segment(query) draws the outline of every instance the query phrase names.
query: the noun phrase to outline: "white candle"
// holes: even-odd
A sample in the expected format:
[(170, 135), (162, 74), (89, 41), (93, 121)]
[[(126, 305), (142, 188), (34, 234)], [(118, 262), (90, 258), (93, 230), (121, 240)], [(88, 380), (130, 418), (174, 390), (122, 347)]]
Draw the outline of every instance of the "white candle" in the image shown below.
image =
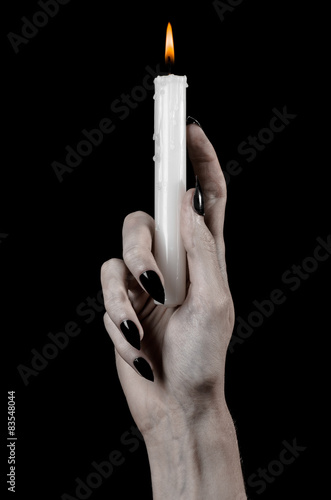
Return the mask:
[(164, 277), (165, 299), (165, 306), (170, 307), (182, 304), (186, 295), (186, 256), (180, 233), (180, 214), (183, 197), (186, 191), (186, 93), (187, 81), (186, 76), (179, 76), (171, 74), (165, 76), (159, 76), (154, 80), (155, 88), (154, 132), (155, 150), (155, 229), (154, 252), (156, 261)]

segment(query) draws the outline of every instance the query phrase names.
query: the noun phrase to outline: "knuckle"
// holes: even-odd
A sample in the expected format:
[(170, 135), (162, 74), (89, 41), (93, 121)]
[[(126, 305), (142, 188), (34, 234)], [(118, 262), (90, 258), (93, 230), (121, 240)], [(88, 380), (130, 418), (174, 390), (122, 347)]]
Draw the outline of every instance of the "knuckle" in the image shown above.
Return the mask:
[(101, 270), (101, 279), (104, 302), (105, 307), (108, 311), (112, 308), (114, 303), (123, 302), (126, 295), (124, 286), (125, 286), (124, 282), (119, 271), (124, 264), (122, 260), (116, 258), (112, 258), (107, 261), (102, 265)]
[(233, 314), (233, 303), (231, 295), (227, 292), (218, 288), (220, 287), (210, 286), (208, 292), (197, 294), (194, 301), (194, 310), (201, 314), (201, 315), (206, 316), (206, 311), (208, 311), (208, 318), (213, 319), (217, 322), (220, 320), (224, 321), (228, 318), (232, 318)]
[(217, 249), (215, 240), (212, 234), (205, 224), (203, 223), (204, 224), (201, 223), (200, 233), (199, 238), (203, 245), (205, 249), (211, 253), (216, 254)]
[(227, 195), (227, 188), (225, 179), (223, 174), (221, 170), (220, 171), (217, 180), (212, 178), (205, 188), (208, 194), (208, 199), (213, 200), (217, 200), (221, 199), (226, 201)]
[(126, 247), (123, 251), (123, 257), (124, 261), (129, 262), (127, 261), (134, 262), (139, 259), (141, 253), (140, 246), (137, 244), (133, 244), (133, 245)]
[(211, 288), (210, 292), (208, 295), (208, 301), (210, 305), (213, 309), (223, 313), (229, 307), (231, 299), (230, 295), (227, 291), (222, 285), (222, 279), (219, 272), (216, 280), (214, 284)]
[(102, 264), (100, 272), (101, 277), (101, 281), (103, 281), (104, 278), (107, 274), (109, 266), (109, 261), (110, 260), (106, 261)]
[(122, 263), (121, 259), (113, 258), (111, 258), (103, 263), (101, 267), (101, 279), (102, 281), (107, 279), (112, 276), (113, 272), (114, 274), (115, 266), (116, 268), (121, 261)]
[(232, 298), (230, 293), (221, 293), (218, 297), (211, 301), (210, 307), (212, 317), (216, 318), (218, 322), (220, 319), (224, 327), (224, 332), (227, 332), (228, 335), (231, 335), (233, 329), (234, 323), (234, 308)]
[(150, 250), (147, 246), (134, 244), (126, 248), (123, 252), (123, 258), (130, 268), (137, 270), (138, 272), (144, 270), (143, 261), (144, 263), (144, 256), (150, 252)]
[(107, 328), (107, 327), (109, 320), (109, 316), (107, 312), (108, 311), (106, 311), (103, 316), (103, 321), (106, 328)]
[(105, 307), (107, 311), (111, 314), (116, 314), (117, 316), (118, 311), (119, 311), (123, 310), (123, 306), (127, 300), (127, 296), (124, 290), (120, 288), (116, 288), (116, 290), (112, 288), (110, 288), (107, 292), (107, 296), (105, 299)]
[(211, 318), (215, 316), (215, 313), (220, 313), (220, 303), (219, 298), (215, 297), (216, 293), (202, 293), (200, 294), (196, 294), (194, 301), (193, 307), (197, 314), (202, 317), (206, 317)]

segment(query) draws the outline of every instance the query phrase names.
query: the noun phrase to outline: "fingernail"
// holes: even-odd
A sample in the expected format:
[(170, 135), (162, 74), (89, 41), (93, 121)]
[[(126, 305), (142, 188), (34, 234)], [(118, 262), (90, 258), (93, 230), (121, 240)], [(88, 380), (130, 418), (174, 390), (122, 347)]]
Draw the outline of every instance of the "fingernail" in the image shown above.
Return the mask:
[(190, 116), (188, 116), (186, 122), (187, 125), (194, 124), (195, 124), (201, 128), (202, 128), (200, 123), (194, 118)]
[(196, 213), (201, 216), (204, 216), (204, 203), (202, 190), (197, 176), (196, 175), (196, 180), (195, 191), (193, 199), (193, 206)]
[(146, 271), (140, 275), (140, 279), (141, 283), (147, 292), (151, 295), (153, 299), (162, 304), (164, 304), (165, 300), (165, 293), (160, 279), (156, 272), (152, 271)]
[(139, 331), (137, 327), (133, 321), (129, 320), (125, 320), (120, 324), (120, 328), (126, 340), (135, 348), (139, 350), (140, 350), (140, 338)]
[(154, 381), (154, 376), (151, 368), (149, 364), (144, 358), (140, 357), (134, 360), (134, 365), (137, 370), (140, 374), (141, 375), (148, 380), (153, 381)]

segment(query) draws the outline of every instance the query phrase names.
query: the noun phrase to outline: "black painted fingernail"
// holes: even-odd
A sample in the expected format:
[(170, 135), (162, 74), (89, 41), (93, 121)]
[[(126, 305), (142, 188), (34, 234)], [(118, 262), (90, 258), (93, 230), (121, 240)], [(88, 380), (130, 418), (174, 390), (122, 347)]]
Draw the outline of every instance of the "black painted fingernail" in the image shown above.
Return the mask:
[(165, 300), (165, 293), (160, 279), (156, 272), (152, 271), (146, 271), (140, 275), (140, 279), (141, 283), (146, 290), (153, 298), (153, 299), (162, 304), (164, 304)]
[(204, 203), (202, 190), (197, 176), (196, 175), (196, 180), (195, 191), (193, 199), (193, 206), (195, 211), (198, 215), (203, 216), (204, 214)]
[(140, 350), (140, 338), (139, 331), (137, 327), (133, 321), (129, 320), (124, 320), (120, 325), (121, 330), (124, 336), (129, 343), (135, 348), (139, 350)]
[(149, 364), (144, 358), (140, 357), (134, 360), (134, 365), (137, 370), (142, 376), (148, 380), (153, 381), (154, 381), (154, 376), (151, 368)]
[(202, 128), (200, 123), (194, 118), (190, 116), (188, 116), (186, 122), (187, 125), (194, 124), (198, 125), (201, 129)]

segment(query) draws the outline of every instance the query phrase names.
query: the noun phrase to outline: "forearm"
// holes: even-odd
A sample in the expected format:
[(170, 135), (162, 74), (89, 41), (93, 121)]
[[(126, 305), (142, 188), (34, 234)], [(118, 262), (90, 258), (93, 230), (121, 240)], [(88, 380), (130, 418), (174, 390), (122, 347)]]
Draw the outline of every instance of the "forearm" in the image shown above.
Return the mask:
[(150, 463), (154, 500), (245, 500), (246, 497), (234, 424), (227, 410), (222, 410), (222, 414), (217, 410), (210, 410), (193, 422), (188, 423), (184, 418), (177, 418), (174, 422), (170, 417), (165, 419), (158, 428), (157, 435), (145, 439)]

